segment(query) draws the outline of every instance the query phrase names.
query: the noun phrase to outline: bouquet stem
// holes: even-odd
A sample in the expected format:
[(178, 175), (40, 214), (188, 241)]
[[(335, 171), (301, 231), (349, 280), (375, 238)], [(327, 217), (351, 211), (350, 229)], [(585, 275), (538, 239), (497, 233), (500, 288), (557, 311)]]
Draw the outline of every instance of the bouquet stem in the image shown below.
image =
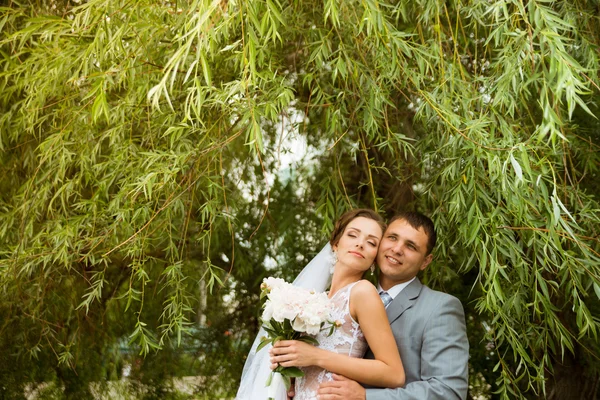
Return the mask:
[(268, 400), (273, 400), (277, 399), (277, 395), (278, 391), (282, 390), (282, 386), (286, 387), (285, 386), (284, 379), (280, 372), (272, 372), (267, 382), (268, 390), (267, 388)]

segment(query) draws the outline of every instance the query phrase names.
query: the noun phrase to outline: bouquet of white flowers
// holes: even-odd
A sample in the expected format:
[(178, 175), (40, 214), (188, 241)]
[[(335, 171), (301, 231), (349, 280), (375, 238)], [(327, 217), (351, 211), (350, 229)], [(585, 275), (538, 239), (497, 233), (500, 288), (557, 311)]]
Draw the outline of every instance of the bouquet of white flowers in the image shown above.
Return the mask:
[[(333, 305), (325, 293), (319, 293), (291, 285), (282, 279), (269, 277), (265, 278), (261, 286), (261, 299), (267, 298), (263, 306), (262, 325), (268, 335), (262, 338), (257, 351), (268, 345), (280, 340), (297, 340), (306, 342), (318, 346), (318, 341), (309, 335), (315, 335), (324, 329), (329, 329), (330, 335), (337, 325), (331, 322), (331, 313)], [(288, 390), (291, 383), (291, 377), (300, 377), (305, 374), (298, 368), (278, 366), (270, 375), (266, 384), (269, 388), (269, 399), (274, 398), (272, 394), (276, 392), (278, 383), (282, 380)], [(326, 322), (331, 325), (325, 327)]]

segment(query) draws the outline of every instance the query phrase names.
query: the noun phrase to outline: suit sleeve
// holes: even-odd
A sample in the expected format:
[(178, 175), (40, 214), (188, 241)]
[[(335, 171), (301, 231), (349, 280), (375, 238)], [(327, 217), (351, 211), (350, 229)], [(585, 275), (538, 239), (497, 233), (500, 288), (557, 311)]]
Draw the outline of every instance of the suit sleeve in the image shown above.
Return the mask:
[(463, 307), (459, 300), (451, 296), (447, 296), (441, 303), (434, 308), (423, 333), (423, 339), (421, 353), (421, 369), (420, 374), (421, 380), (408, 383), (404, 388), (390, 389), (367, 389), (366, 400), (459, 400), (463, 400), (467, 397), (468, 381), (468, 357), (469, 349)]

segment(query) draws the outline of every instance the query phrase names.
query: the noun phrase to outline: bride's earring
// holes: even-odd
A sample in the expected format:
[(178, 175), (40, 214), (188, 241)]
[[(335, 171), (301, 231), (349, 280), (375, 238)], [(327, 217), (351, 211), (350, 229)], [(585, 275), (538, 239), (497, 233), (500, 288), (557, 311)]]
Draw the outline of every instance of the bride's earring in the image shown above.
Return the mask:
[(333, 251), (332, 257), (331, 264), (329, 269), (331, 274), (335, 273), (334, 272), (334, 269), (336, 264), (338, 260), (337, 253), (337, 251)]
[(373, 275), (375, 274), (375, 264), (373, 264), (370, 266), (370, 270)]

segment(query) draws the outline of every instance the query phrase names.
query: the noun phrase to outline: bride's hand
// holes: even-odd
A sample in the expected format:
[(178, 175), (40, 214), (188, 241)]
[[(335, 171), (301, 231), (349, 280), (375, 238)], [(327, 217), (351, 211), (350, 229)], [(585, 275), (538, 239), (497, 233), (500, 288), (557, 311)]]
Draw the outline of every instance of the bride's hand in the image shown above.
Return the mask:
[(276, 342), (270, 352), (271, 369), (275, 369), (279, 365), (285, 367), (302, 367), (314, 365), (318, 365), (319, 359), (319, 355), (322, 350), (314, 346), (301, 341), (289, 340), (285, 340)]

